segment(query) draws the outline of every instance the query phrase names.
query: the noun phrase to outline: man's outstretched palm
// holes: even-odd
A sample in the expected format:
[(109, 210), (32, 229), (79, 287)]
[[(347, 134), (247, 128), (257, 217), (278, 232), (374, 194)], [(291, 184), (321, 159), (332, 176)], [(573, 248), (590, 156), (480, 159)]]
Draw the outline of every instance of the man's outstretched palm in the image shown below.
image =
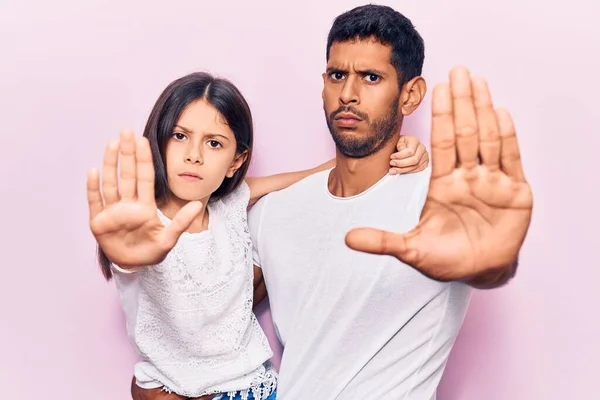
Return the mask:
[(450, 74), (450, 84), (439, 85), (433, 90), (431, 143), (432, 151), (432, 175), (427, 199), (418, 226), (404, 235), (367, 228), (354, 229), (347, 234), (346, 243), (355, 250), (394, 256), (432, 278), (444, 281), (470, 279), (502, 272), (515, 261), (530, 224), (533, 202), (532, 193), (523, 173), (515, 130), (508, 111), (494, 109), (486, 82), (482, 79), (472, 79), (465, 68), (454, 68)]
[[(130, 267), (156, 264), (163, 260), (175, 244), (181, 233), (187, 229), (203, 206), (198, 202), (190, 202), (180, 210), (170, 224), (166, 228), (158, 217), (154, 193), (154, 180), (155, 175), (149, 143), (144, 137), (135, 140), (132, 132), (124, 131), (119, 142), (111, 142), (107, 147), (104, 160), (102, 183), (102, 191), (100, 187), (100, 178), (97, 170), (91, 170), (88, 175), (87, 188), (90, 216), (90, 227), (100, 247), (112, 262), (122, 267)], [(117, 166), (120, 157), (120, 183), (117, 177)]]

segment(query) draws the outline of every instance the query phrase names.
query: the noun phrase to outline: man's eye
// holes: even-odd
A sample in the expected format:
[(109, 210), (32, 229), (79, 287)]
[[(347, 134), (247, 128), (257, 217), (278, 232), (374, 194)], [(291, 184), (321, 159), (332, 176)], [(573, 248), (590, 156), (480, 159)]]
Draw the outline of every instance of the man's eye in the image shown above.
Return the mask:
[(374, 83), (372, 82), (376, 82), (381, 78), (378, 75), (374, 74), (369, 74), (366, 76), (368, 81)]
[(341, 72), (333, 72), (332, 74), (331, 72), (331, 77), (335, 80), (340, 80), (344, 78), (344, 74)]

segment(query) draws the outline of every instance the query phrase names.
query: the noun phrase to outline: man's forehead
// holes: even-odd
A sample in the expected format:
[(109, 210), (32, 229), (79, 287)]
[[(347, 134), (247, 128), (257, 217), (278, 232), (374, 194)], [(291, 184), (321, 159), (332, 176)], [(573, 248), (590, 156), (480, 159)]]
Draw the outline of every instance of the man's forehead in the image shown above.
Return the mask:
[(388, 69), (393, 68), (391, 61), (392, 50), (390, 45), (385, 45), (375, 39), (369, 38), (365, 39), (350, 40), (341, 42), (334, 42), (330, 49), (327, 66), (335, 68), (350, 68), (348, 67), (363, 69), (375, 68), (380, 69)]

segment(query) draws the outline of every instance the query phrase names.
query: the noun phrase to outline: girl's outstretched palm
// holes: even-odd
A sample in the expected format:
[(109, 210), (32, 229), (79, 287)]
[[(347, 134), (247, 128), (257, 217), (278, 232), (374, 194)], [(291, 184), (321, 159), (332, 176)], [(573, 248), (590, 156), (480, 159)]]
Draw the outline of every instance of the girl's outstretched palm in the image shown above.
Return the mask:
[[(88, 173), (87, 188), (90, 216), (90, 227), (99, 245), (111, 262), (124, 268), (156, 264), (162, 261), (174, 246), (182, 232), (186, 230), (203, 207), (200, 202), (190, 202), (180, 210), (169, 225), (165, 227), (158, 217), (154, 193), (154, 185), (155, 175), (149, 143), (144, 136), (136, 140), (131, 131), (123, 131), (119, 140), (108, 144), (104, 158), (102, 184), (97, 170), (93, 169)], [(120, 182), (118, 182), (117, 168), (120, 157)]]

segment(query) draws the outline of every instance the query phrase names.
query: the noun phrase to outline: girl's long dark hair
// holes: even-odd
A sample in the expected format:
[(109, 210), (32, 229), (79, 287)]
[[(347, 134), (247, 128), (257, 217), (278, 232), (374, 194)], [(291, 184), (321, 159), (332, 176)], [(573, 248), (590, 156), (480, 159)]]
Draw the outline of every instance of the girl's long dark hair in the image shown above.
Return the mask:
[[(205, 100), (214, 107), (222, 116), (234, 134), (236, 141), (238, 154), (247, 151), (247, 159), (231, 178), (226, 177), (221, 185), (211, 196), (210, 200), (214, 201), (231, 193), (239, 186), (245, 177), (251, 160), (253, 143), (253, 121), (249, 106), (239, 90), (228, 80), (216, 77), (204, 72), (197, 72), (185, 76), (172, 82), (162, 93), (153, 107), (145, 127), (143, 136), (149, 139), (155, 172), (155, 197), (157, 204), (164, 203), (168, 198), (170, 193), (168, 185), (165, 161), (165, 151), (166, 145), (181, 114), (188, 105), (198, 100)], [(108, 282), (112, 277), (111, 262), (98, 245), (97, 253), (98, 259), (103, 274)]]

